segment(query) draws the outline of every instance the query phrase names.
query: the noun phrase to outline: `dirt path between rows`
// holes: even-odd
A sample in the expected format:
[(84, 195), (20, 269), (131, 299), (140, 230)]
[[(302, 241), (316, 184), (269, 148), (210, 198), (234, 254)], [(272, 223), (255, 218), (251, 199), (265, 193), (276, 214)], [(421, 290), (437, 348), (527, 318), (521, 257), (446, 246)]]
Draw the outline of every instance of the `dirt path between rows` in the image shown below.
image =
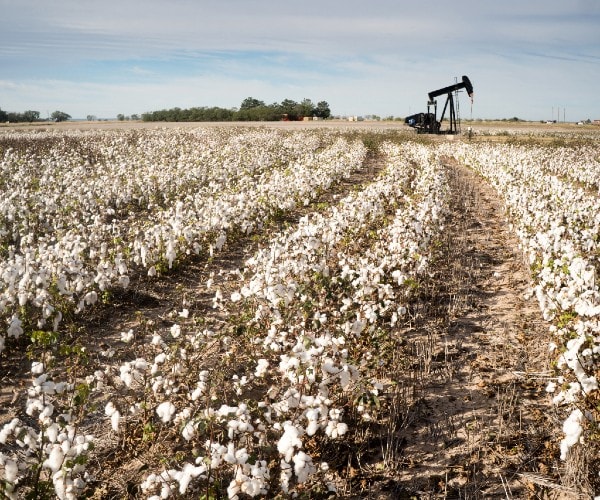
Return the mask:
[(412, 383), (414, 389), (395, 436), (398, 477), (391, 489), (396, 497), (443, 498), (579, 498), (576, 485), (556, 460), (559, 418), (550, 406), (545, 390), (549, 375), (548, 332), (535, 301), (525, 299), (530, 280), (515, 238), (510, 232), (501, 204), (494, 190), (470, 170), (449, 159), (445, 161), (452, 192), (451, 211), (432, 276), (415, 310), (415, 325), (408, 331), (402, 349), (409, 359), (420, 360), (410, 365), (402, 383)]

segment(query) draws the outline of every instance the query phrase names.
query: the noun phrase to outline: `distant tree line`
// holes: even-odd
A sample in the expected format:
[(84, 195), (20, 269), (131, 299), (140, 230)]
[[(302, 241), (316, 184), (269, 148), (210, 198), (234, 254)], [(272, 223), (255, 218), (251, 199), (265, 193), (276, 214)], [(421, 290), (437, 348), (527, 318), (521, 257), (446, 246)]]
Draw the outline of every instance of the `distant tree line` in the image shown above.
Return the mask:
[[(38, 111), (29, 110), (21, 113), (17, 112), (7, 112), (0, 109), (0, 122), (22, 123), (25, 122), (30, 123), (44, 120), (40, 118), (40, 112)], [(59, 111), (55, 111), (50, 115), (50, 119), (54, 121), (66, 121), (72, 117), (66, 113)]]
[(195, 107), (187, 109), (175, 108), (143, 113), (142, 121), (260, 121), (301, 120), (306, 117), (311, 118), (315, 117), (325, 119), (331, 117), (331, 111), (327, 102), (321, 101), (315, 105), (310, 99), (304, 99), (299, 103), (289, 99), (285, 99), (281, 103), (265, 104), (265, 102), (251, 97), (243, 100), (239, 108), (228, 109), (217, 107)]

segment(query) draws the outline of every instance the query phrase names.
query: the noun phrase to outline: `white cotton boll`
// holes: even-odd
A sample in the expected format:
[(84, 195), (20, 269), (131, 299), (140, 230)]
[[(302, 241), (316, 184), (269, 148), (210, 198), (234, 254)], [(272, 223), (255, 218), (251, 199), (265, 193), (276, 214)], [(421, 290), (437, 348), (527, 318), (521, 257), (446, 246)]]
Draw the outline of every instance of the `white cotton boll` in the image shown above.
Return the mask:
[(286, 422), (284, 425), (284, 432), (283, 434), (278, 442), (277, 446), (279, 453), (285, 456), (285, 461), (289, 463), (293, 455), (294, 451), (294, 446), (299, 448), (302, 446), (302, 442), (299, 437), (300, 433), (296, 427), (290, 423)]
[(280, 464), (281, 473), (280, 471), (280, 486), (281, 490), (285, 493), (289, 493), (289, 484), (293, 474), (291, 465), (287, 462), (281, 459)]
[(33, 381), (32, 385), (35, 387), (41, 387), (43, 383), (45, 383), (48, 377), (48, 375), (46, 374), (41, 374), (40, 376), (36, 377)]
[(8, 336), (11, 337), (18, 339), (23, 332), (22, 326), (22, 323), (16, 315), (14, 315), (11, 320), (11, 322), (9, 327), (7, 331)]
[(238, 482), (238, 481), (234, 479), (230, 483), (227, 488), (228, 499), (235, 500), (239, 499), (238, 495), (241, 491), (241, 486)]
[(557, 385), (556, 383), (551, 381), (552, 382), (549, 382), (545, 389), (547, 393), (554, 393), (557, 387)]
[(39, 375), (43, 373), (44, 369), (44, 364), (41, 362), (32, 362), (31, 370), (32, 374), (37, 375)]
[(392, 276), (399, 286), (400, 286), (404, 283), (406, 279), (406, 275), (404, 275), (400, 270), (396, 270), (392, 272)]
[(330, 358), (326, 358), (323, 363), (321, 367), (323, 372), (329, 374), (334, 374), (338, 373), (339, 369), (340, 368), (336, 367), (334, 361)]
[(156, 412), (163, 422), (166, 423), (170, 421), (174, 415), (176, 411), (176, 409), (172, 402), (167, 401), (162, 403), (157, 407)]
[(149, 268), (147, 273), (149, 277), (154, 277), (157, 275), (157, 271), (155, 266), (153, 266)]
[(54, 407), (51, 403), (47, 403), (42, 411), (39, 416), (40, 420), (45, 421), (50, 417), (51, 417), (54, 411)]
[(180, 312), (179, 311), (178, 315), (183, 318), (188, 318), (189, 316), (189, 310), (185, 308)]
[(41, 392), (45, 394), (52, 395), (56, 393), (55, 389), (56, 385), (54, 382), (50, 381), (45, 381), (41, 386)]
[(87, 293), (84, 297), (84, 301), (87, 305), (91, 305), (96, 303), (98, 300), (98, 295), (96, 291), (92, 291)]
[(114, 432), (118, 432), (119, 428), (120, 418), (120, 412), (116, 410), (110, 415), (111, 421), (111, 428), (112, 428)]
[(42, 403), (40, 400), (36, 399), (31, 399), (27, 401), (26, 409), (26, 413), (31, 416), (37, 411), (41, 412), (44, 408)]
[(170, 329), (171, 336), (174, 338), (178, 338), (179, 337), (181, 333), (181, 329), (180, 325), (176, 324), (174, 324)]
[(233, 292), (230, 298), (233, 303), (235, 303), (241, 300), (242, 298), (242, 297), (241, 293), (237, 292)]
[(310, 475), (316, 472), (316, 468), (314, 466), (312, 462), (312, 458), (304, 452), (300, 451), (293, 457), (294, 467), (294, 472), (297, 478), (299, 483), (303, 483), (307, 481)]
[(366, 326), (367, 326), (367, 321), (357, 320), (352, 324), (350, 332), (354, 334), (358, 335), (363, 332)]
[(338, 432), (338, 428), (339, 422), (334, 420), (330, 420), (327, 424), (325, 431), (326, 435), (334, 439), (338, 437), (340, 435)]
[(255, 371), (255, 376), (258, 377), (263, 377), (266, 373), (268, 369), (269, 365), (269, 362), (265, 359), (260, 358), (257, 362), (257, 365)]
[(148, 362), (143, 358), (137, 358), (133, 363), (135, 370), (140, 371), (145, 371), (148, 367)]
[(583, 431), (581, 424), (583, 417), (583, 413), (578, 408), (572, 412), (563, 425), (563, 431), (565, 435), (560, 444), (561, 452), (561, 460), (566, 460), (567, 454), (570, 448), (578, 442)]
[(132, 329), (128, 330), (130, 331), (125, 332), (121, 332), (121, 341), (127, 343), (131, 342), (134, 338), (134, 333)]
[(4, 478), (8, 483), (13, 483), (17, 480), (18, 476), (18, 467), (17, 463), (13, 460), (7, 459), (4, 464)]
[(43, 466), (50, 469), (55, 473), (61, 469), (63, 464), (64, 458), (64, 453), (60, 445), (53, 445), (50, 453), (48, 459), (44, 461)]
[(187, 422), (182, 431), (182, 435), (187, 441), (192, 440), (196, 433), (195, 424), (191, 421)]
[(49, 442), (51, 443), (55, 443), (56, 442), (58, 438), (59, 428), (57, 424), (53, 423), (46, 428), (45, 432)]
[(230, 464), (236, 464), (237, 462), (235, 447), (233, 443), (229, 443), (227, 447), (227, 451), (223, 457), (224, 461)]
[(206, 470), (206, 466), (199, 466), (197, 467), (189, 463), (186, 463), (183, 468), (178, 479), (179, 483), (179, 493), (184, 496), (190, 483), (192, 479), (193, 479), (204, 473)]
[(317, 421), (315, 420), (310, 420), (306, 428), (306, 432), (308, 436), (312, 436), (318, 431), (319, 425)]

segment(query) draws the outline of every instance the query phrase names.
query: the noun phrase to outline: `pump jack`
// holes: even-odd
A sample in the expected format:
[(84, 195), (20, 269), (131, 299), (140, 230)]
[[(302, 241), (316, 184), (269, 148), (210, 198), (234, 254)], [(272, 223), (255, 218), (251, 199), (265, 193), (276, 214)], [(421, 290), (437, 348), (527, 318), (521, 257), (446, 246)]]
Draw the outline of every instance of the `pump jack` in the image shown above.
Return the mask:
[[(456, 134), (460, 132), (457, 124), (459, 121), (457, 109), (455, 106), (455, 98), (453, 94), (464, 88), (473, 103), (473, 86), (467, 76), (462, 76), (462, 81), (454, 84), (428, 93), (427, 113), (418, 113), (405, 118), (405, 123), (416, 129), (418, 133), (443, 134)], [(444, 95), (448, 95), (439, 122), (437, 119), (437, 101), (435, 98)], [(441, 124), (449, 107), (449, 129), (445, 130), (441, 130)], [(433, 107), (433, 113), (429, 110)]]

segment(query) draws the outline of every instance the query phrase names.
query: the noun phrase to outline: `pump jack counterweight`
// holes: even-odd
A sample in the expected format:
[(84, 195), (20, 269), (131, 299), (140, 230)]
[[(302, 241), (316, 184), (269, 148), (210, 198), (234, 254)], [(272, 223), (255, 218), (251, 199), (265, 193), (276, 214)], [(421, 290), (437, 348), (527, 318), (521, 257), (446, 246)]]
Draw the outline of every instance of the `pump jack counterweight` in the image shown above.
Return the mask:
[[(458, 106), (455, 107), (455, 100), (454, 93), (458, 99), (458, 91), (464, 88), (473, 102), (473, 86), (467, 76), (462, 76), (462, 81), (454, 84), (428, 93), (427, 113), (418, 113), (405, 118), (405, 123), (416, 129), (417, 133), (442, 134), (456, 134), (460, 132), (459, 127)], [(437, 119), (437, 102), (436, 97), (447, 95), (445, 104), (439, 122)], [(445, 130), (441, 130), (441, 124), (443, 121), (447, 110), (449, 110), (449, 129)], [(433, 112), (430, 111), (433, 106)]]

